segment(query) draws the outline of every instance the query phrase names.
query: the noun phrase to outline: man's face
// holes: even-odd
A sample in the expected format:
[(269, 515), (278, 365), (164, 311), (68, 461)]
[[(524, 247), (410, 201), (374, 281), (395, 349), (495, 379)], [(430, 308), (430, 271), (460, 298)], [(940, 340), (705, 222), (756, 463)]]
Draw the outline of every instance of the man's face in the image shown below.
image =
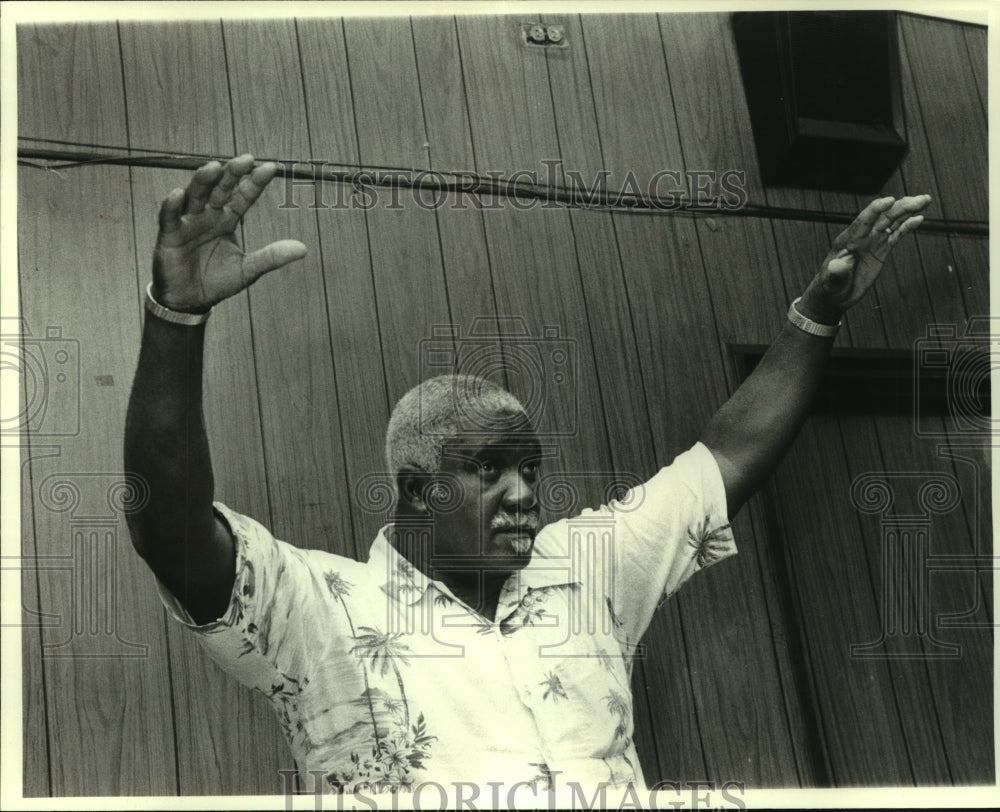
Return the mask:
[(457, 490), (453, 498), (446, 498), (444, 509), (435, 512), (433, 565), (455, 569), (467, 562), (471, 577), (473, 572), (507, 573), (524, 567), (529, 561), (540, 517), (536, 495), (541, 449), (535, 433), (525, 419), (524, 424), (489, 434), (461, 436), (445, 444), (441, 463), (442, 480), (445, 487)]

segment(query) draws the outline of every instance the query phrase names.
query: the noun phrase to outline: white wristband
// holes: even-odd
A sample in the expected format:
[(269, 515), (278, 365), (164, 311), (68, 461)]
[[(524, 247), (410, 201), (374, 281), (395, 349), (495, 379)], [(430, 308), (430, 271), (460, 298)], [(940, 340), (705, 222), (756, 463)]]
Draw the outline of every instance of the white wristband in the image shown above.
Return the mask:
[(836, 336), (840, 327), (843, 322), (838, 321), (837, 325), (828, 325), (819, 323), (812, 320), (800, 313), (796, 307), (801, 300), (800, 296), (792, 302), (787, 315), (789, 321), (795, 326), (801, 330), (809, 334), (824, 337), (831, 337)]
[(152, 293), (152, 281), (146, 288), (146, 297), (145, 306), (148, 311), (158, 318), (173, 323), (188, 326), (194, 326), (205, 323), (211, 314), (211, 307), (206, 313), (186, 313), (172, 310), (163, 306), (154, 299)]

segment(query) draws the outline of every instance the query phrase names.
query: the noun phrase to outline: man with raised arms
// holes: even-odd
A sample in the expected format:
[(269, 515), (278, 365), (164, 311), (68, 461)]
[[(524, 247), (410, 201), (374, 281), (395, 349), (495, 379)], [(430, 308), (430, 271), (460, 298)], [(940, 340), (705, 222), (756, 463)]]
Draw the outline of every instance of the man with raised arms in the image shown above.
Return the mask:
[(695, 572), (736, 552), (728, 521), (769, 476), (802, 424), (842, 316), (871, 287), (896, 241), (919, 225), (930, 197), (877, 198), (839, 236), (759, 366), (709, 421), (697, 444), (620, 499), (574, 518), (542, 526), (537, 494), (541, 445), (528, 414), (513, 395), (489, 380), (456, 374), (429, 379), (400, 398), (388, 425), (385, 456), (397, 488), (394, 521), (379, 532), (365, 563), (275, 540), (259, 523), (217, 502), (202, 411), (203, 343), (209, 310), (264, 275), (305, 256), (304, 244), (286, 239), (244, 255), (232, 232), (278, 170), (245, 154), (223, 164), (208, 162), (163, 201), (141, 348), (126, 424), (125, 469), (146, 479), (150, 499), (128, 516), (134, 546), (156, 575), (160, 595), (173, 617), (191, 629), (219, 665), (270, 699), (299, 766), (337, 793), (413, 790), (422, 783), (483, 788), (483, 797), (512, 786), (642, 786), (634, 745), (630, 680), (632, 655), (657, 606)]

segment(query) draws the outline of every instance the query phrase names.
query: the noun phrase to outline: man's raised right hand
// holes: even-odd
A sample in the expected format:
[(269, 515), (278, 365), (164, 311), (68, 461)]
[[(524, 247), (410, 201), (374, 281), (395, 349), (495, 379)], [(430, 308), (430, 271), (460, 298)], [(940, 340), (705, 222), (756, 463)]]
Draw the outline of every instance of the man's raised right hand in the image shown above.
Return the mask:
[(189, 312), (203, 311), (249, 286), (264, 274), (304, 257), (307, 251), (305, 245), (295, 240), (281, 240), (246, 255), (234, 237), (234, 229), (278, 171), (275, 163), (265, 163), (255, 168), (253, 155), (245, 154), (228, 161), (224, 167), (216, 160), (200, 167), (193, 175), (186, 189), (175, 188), (162, 203), (159, 216), (159, 232), (153, 258), (153, 298), (168, 309)]

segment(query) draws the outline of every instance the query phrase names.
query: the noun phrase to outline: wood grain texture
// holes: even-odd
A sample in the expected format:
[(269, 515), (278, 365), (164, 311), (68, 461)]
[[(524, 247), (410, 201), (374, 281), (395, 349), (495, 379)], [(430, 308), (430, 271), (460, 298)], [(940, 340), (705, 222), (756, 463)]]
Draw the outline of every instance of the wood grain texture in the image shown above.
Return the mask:
[[(975, 276), (968, 281), (941, 252), (949, 243), (948, 237), (918, 233), (893, 252), (894, 267), (878, 284), (880, 293), (885, 290), (885, 310), (893, 316), (885, 320), (890, 340), (894, 346), (907, 346), (909, 342), (898, 331), (901, 326), (911, 332), (924, 317), (925, 323), (938, 322), (963, 323), (967, 308), (965, 288), (976, 281)], [(911, 59), (907, 38), (900, 34), (899, 41), (904, 106), (907, 112), (909, 151), (898, 171), (889, 179), (885, 192), (892, 195), (930, 193), (933, 199), (928, 215), (939, 218), (950, 216), (943, 205), (938, 169), (922, 118), (923, 112), (910, 65)], [(927, 298), (921, 303), (916, 270), (919, 263)], [(959, 151), (958, 145), (952, 144), (952, 151)], [(920, 335), (926, 331), (917, 328)]]
[[(60, 454), (31, 464), (37, 499), (45, 485), (65, 481), (80, 490), (80, 503), (74, 506), (41, 501), (35, 522), (40, 556), (94, 555), (75, 534), (88, 535), (80, 516), (107, 511), (102, 492), (121, 479), (121, 437), (123, 432), (127, 384), (133, 365), (139, 325), (131, 279), (123, 286), (121, 268), (130, 268), (134, 261), (129, 203), (127, 169), (87, 168), (74, 174), (70, 183), (55, 176), (21, 176), (19, 243), (24, 295), (23, 315), (35, 331), (58, 325), (65, 340), (78, 342), (81, 431), (77, 436), (57, 439)], [(42, 610), (57, 614), (61, 621), (43, 634), (43, 645), (52, 646), (46, 668), (49, 722), (52, 733), (53, 795), (176, 793), (173, 732), (161, 609), (149, 601), (151, 576), (132, 550), (122, 516), (113, 514), (99, 524), (104, 559), (77, 559), (73, 570), (44, 573), (39, 581)], [(118, 637), (71, 636), (70, 624), (81, 616), (88, 623), (94, 611), (109, 612)], [(110, 592), (79, 569), (85, 560), (113, 579)], [(66, 414), (73, 401), (58, 403), (60, 397), (74, 398), (72, 386), (52, 391), (52, 412)], [(67, 586), (72, 574), (86, 578), (75, 596)], [(132, 656), (128, 659), (85, 656), (103, 651)], [(145, 656), (136, 648), (120, 641), (146, 647)]]
[(948, 240), (950, 255), (953, 260), (950, 264), (956, 278), (962, 286), (962, 299), (965, 305), (965, 315), (970, 319), (977, 316), (981, 317), (990, 313), (990, 278), (989, 245), (987, 240), (975, 238), (961, 238), (952, 235)]
[[(587, 302), (584, 297), (568, 213), (564, 210), (536, 206), (529, 211), (519, 211), (507, 201), (501, 209), (484, 213), (499, 315), (522, 320), (527, 336), (503, 339), (510, 387), (534, 417), (540, 434), (559, 443), (561, 457), (546, 463), (546, 470), (554, 475), (565, 471), (580, 492), (575, 509), (602, 502), (600, 478), (612, 472), (596, 378), (594, 353), (589, 338)], [(481, 174), (493, 169), (509, 173), (540, 168), (542, 160), (558, 157), (559, 149), (544, 53), (529, 52), (519, 44), (520, 31), (517, 18), (459, 18), (458, 29), (477, 169)], [(563, 351), (576, 367), (561, 385), (557, 383), (556, 353)], [(545, 360), (542, 380), (534, 370), (532, 358)]]
[[(950, 460), (962, 494), (961, 511), (964, 515), (967, 527), (965, 535), (972, 553), (979, 556), (991, 556), (994, 548), (992, 516), (992, 504), (993, 500), (991, 446), (989, 437), (954, 431), (954, 422), (946, 418), (944, 424), (949, 436), (937, 438), (936, 455)], [(992, 622), (994, 615), (993, 592), (993, 569), (982, 566), (978, 568), (979, 587), (978, 594), (971, 590), (967, 592), (964, 612), (971, 616), (980, 615)], [(963, 622), (959, 617), (950, 622)]]
[(988, 54), (987, 47), (988, 39), (986, 27), (964, 26), (963, 33), (966, 47), (968, 52), (970, 65), (984, 115), (988, 120)]
[[(302, 189), (295, 195), (299, 206), (321, 205), (314, 214), (328, 312), (333, 370), (336, 379), (344, 462), (351, 497), (353, 556), (366, 561), (371, 541), (388, 518), (388, 500), (376, 498), (377, 491), (366, 491), (373, 498), (360, 497), (357, 490), (371, 473), (384, 472), (384, 438), (390, 411), (381, 343), (381, 322), (372, 268), (367, 211), (351, 204), (352, 189), (319, 185), (322, 199), (318, 204), (309, 189)], [(359, 162), (358, 142), (342, 21), (341, 20), (298, 20), (297, 28), (312, 155), (320, 160), (350, 164)]]
[(220, 21), (166, 23), (120, 23), (119, 27), (129, 123), (129, 144), (131, 148), (229, 157), (234, 143), (227, 80), (226, 56)]
[[(22, 704), (21, 710), (22, 730), (22, 790), (23, 797), (46, 797), (51, 795), (46, 695), (45, 690), (45, 665), (42, 654), (42, 626), (47, 620), (42, 614), (39, 591), (39, 576), (33, 564), (37, 559), (34, 524), (33, 491), (29, 462), (31, 456), (30, 437), (24, 436), (22, 440), (20, 468), (21, 484), (21, 624)], [(23, 378), (19, 390), (22, 415), (29, 414), (25, 387)]]
[[(657, 468), (653, 450), (644, 387), (613, 219), (608, 213), (569, 211), (570, 223), (586, 301), (598, 304), (597, 311), (589, 321), (595, 356), (600, 359), (615, 359), (614, 363), (598, 364), (597, 373), (604, 413), (615, 416), (606, 426), (614, 471), (644, 479)], [(564, 182), (566, 169), (577, 172), (589, 183), (603, 167), (586, 53), (579, 47), (571, 47), (567, 52), (546, 55)], [(660, 774), (659, 765), (658, 727), (649, 710), (647, 660), (639, 659), (633, 677), (635, 740), (647, 783), (653, 783)], [(539, 19), (544, 25), (562, 24), (572, 44), (583, 43), (579, 18), (545, 15)], [(681, 631), (675, 606), (663, 609), (676, 640)], [(690, 717), (681, 723), (693, 730), (695, 721)], [(693, 715), (690, 704), (677, 715)]]
[[(46, 339), (48, 326), (57, 327), (79, 358), (79, 378), (72, 375), (49, 392), (51, 411), (57, 422), (80, 418), (78, 434), (50, 439), (60, 454), (32, 462), (38, 554), (49, 556), (79, 556), (68, 571), (45, 572), (39, 579), (41, 607), (61, 619), (41, 635), (49, 647), (45, 670), (53, 795), (171, 794), (176, 792), (174, 739), (161, 610), (149, 602), (150, 576), (131, 548), (123, 519), (105, 494), (121, 476), (121, 445), (127, 389), (139, 333), (133, 277), (121, 271), (133, 267), (134, 253), (127, 169), (87, 166), (64, 177), (27, 168), (19, 172), (19, 263), (21, 270), (22, 314), (33, 333)], [(29, 28), (19, 42), (21, 125), (23, 134), (91, 143), (124, 144), (126, 127), (117, 35), (113, 24)], [(46, 490), (62, 482), (79, 500), (53, 501)], [(102, 615), (115, 630), (112, 635), (90, 626)], [(86, 514), (101, 518), (87, 525)], [(83, 634), (71, 634), (78, 621)], [(69, 589), (75, 575), (78, 590)]]
[[(22, 730), (21, 743), (21, 794), (27, 798), (47, 797), (52, 795), (50, 775), (45, 669), (42, 646), (44, 625), (58, 619), (42, 610), (39, 586), (38, 558), (34, 517), (34, 488), (31, 476), (32, 438), (28, 432), (20, 436), (19, 472), (21, 504), (20, 509), (21, 531), (20, 545), (21, 633), (22, 700), (21, 713)], [(28, 374), (32, 371), (25, 365), (18, 386), (19, 412), (22, 421), (40, 405), (39, 397), (42, 393), (38, 387), (41, 382)], [(43, 446), (34, 453), (40, 456), (58, 455), (59, 447)], [(5, 321), (5, 343), (10, 341), (10, 329)], [(9, 352), (13, 349), (8, 343), (4, 351)]]
[[(745, 515), (733, 524), (748, 555), (738, 568), (728, 568), (695, 588), (705, 591), (704, 603), (696, 612), (699, 619), (720, 603), (723, 595), (740, 595), (742, 605), (723, 623), (723, 634), (712, 637), (702, 645), (689, 644), (692, 667), (711, 678), (715, 694), (704, 701), (720, 715), (716, 722), (705, 720), (706, 710), (700, 709), (703, 730), (718, 731), (711, 744), (702, 732), (706, 756), (713, 767), (712, 748), (716, 751), (713, 775), (733, 774), (755, 786), (788, 786), (796, 781), (795, 760), (788, 735), (788, 722), (778, 710), (784, 707), (765, 601), (760, 593), (760, 579), (753, 550), (755, 541), (751, 523)], [(727, 343), (769, 343), (783, 323), (786, 297), (767, 223), (756, 221), (716, 221), (707, 219), (696, 222), (714, 312), (718, 317), (720, 341)], [(737, 662), (748, 677), (734, 683), (727, 680), (727, 664)], [(682, 598), (691, 602), (699, 593), (693, 590)], [(698, 639), (693, 622), (687, 638)]]
[[(260, 404), (268, 485), (272, 509), (272, 532), (301, 547), (314, 547), (349, 556), (355, 547), (349, 531), (350, 495), (344, 467), (337, 384), (330, 363), (331, 343), (325, 278), (316, 251), (318, 237), (315, 219), (302, 217), (298, 209), (281, 208), (285, 190), (273, 188), (266, 190), (246, 219), (247, 247), (253, 249), (277, 239), (296, 238), (312, 251), (305, 259), (256, 283), (249, 293), (256, 365), (260, 383)], [(295, 28), (293, 21), (272, 20), (265, 22), (227, 22), (223, 25), (231, 90), (236, 151), (249, 150), (262, 157), (295, 159), (311, 154)]]
[[(917, 783), (985, 783), (994, 781), (992, 693), (992, 624), (974, 570), (954, 572), (930, 572), (926, 609), (931, 634), (920, 641), (928, 655), (940, 655), (943, 647), (933, 641), (959, 647), (952, 658), (893, 662), (894, 680), (928, 681), (905, 695), (897, 691)], [(874, 420), (874, 436), (870, 429), (861, 445), (880, 448), (885, 470), (914, 472), (919, 475), (894, 487), (896, 500), (891, 509), (896, 515), (922, 515), (928, 518), (929, 553), (933, 556), (972, 556), (976, 551), (963, 507), (971, 508), (975, 500), (967, 481), (958, 480), (951, 460), (937, 453), (938, 439), (916, 437), (911, 418), (883, 416)], [(935, 510), (935, 500), (926, 498), (917, 490), (924, 482), (943, 482), (955, 476), (960, 501), (950, 509)], [(967, 628), (948, 627), (948, 615), (959, 616)], [(854, 461), (862, 471), (866, 463), (858, 454)], [(877, 528), (867, 533), (868, 539), (878, 539)], [(870, 552), (881, 552), (881, 546), (869, 544)], [(873, 572), (882, 570), (872, 555)]]
[[(788, 720), (784, 717), (781, 679), (773, 649), (772, 635), (755, 555), (747, 555), (739, 567), (726, 568), (703, 583), (697, 582), (681, 599), (694, 608), (695, 618), (685, 623), (692, 670), (704, 675), (706, 690), (699, 691), (699, 681), (695, 681), (703, 746), (711, 775), (735, 774), (752, 786), (794, 785), (798, 779)], [(660, 17), (680, 144), (688, 169), (710, 169), (717, 172), (751, 163), (742, 143), (750, 127), (738, 84), (721, 80), (736, 63), (734, 48), (726, 23), (716, 15), (685, 15), (677, 17)], [(710, 296), (707, 302), (716, 316), (719, 352), (729, 343), (769, 343), (783, 325), (787, 296), (766, 221), (705, 216), (695, 220), (699, 246)], [(722, 633), (707, 639), (699, 634), (702, 624), (723, 595), (740, 596), (740, 605), (722, 625)], [(745, 515), (735, 525), (744, 550), (752, 552), (755, 542), (752, 524)], [(760, 183), (755, 170), (747, 173), (747, 188), (759, 196)], [(734, 683), (728, 677), (735, 662), (748, 677)], [(706, 422), (712, 413), (702, 412)]]
[[(485, 218), (488, 214), (480, 202), (454, 194), (435, 212), (451, 321), (458, 329), (459, 342), (456, 348), (460, 366), (472, 362), (477, 368), (484, 359), (503, 357), (499, 339), (481, 335), (469, 340), (476, 325), (490, 324), (497, 315), (495, 286), (486, 235)], [(410, 20), (427, 140), (427, 152), (430, 168), (442, 171), (471, 171), (476, 167), (456, 24), (453, 18), (417, 17)], [(506, 382), (506, 369), (498, 379)]]
[[(917, 783), (942, 783), (941, 769), (947, 768), (946, 778), (957, 785), (994, 781), (994, 739), (991, 690), (992, 602), (991, 573), (987, 573), (983, 583), (972, 568), (963, 572), (932, 573), (929, 578), (930, 639), (921, 640), (927, 654), (940, 654), (941, 647), (933, 643), (934, 638), (959, 647), (956, 657), (927, 659), (924, 664), (932, 703), (921, 702), (922, 690), (909, 701), (901, 696), (901, 715), (908, 730), (907, 737)], [(931, 555), (971, 556), (991, 547), (992, 527), (983, 521), (982, 508), (989, 505), (989, 464), (982, 453), (984, 438), (954, 433), (954, 421), (921, 421), (920, 429), (933, 431), (937, 436), (918, 436), (912, 416), (876, 418), (875, 431), (886, 470), (922, 471), (922, 481), (954, 477), (961, 496), (957, 507), (940, 515), (933, 512), (912, 493), (904, 494), (895, 507), (897, 513), (927, 514), (932, 520), (928, 528)], [(899, 342), (915, 347), (933, 321), (943, 323), (938, 311), (951, 321), (956, 337), (961, 336), (968, 317), (974, 314), (963, 302), (976, 301), (985, 305), (984, 284), (956, 292), (957, 285), (987, 279), (986, 240), (953, 236), (922, 235), (919, 256), (911, 257), (911, 267), (923, 261), (925, 277), (951, 280), (953, 284), (920, 313), (919, 306), (893, 309), (894, 317), (886, 320), (887, 330), (900, 336)], [(894, 663), (894, 675), (908, 677), (914, 669), (911, 663)], [(923, 732), (911, 728), (925, 720), (934, 727)], [(967, 266), (956, 258), (956, 254), (971, 258)], [(940, 343), (954, 346), (959, 339)], [(871, 439), (861, 444), (870, 448)], [(942, 625), (957, 622), (959, 627)]]
[(664, 57), (660, 28), (655, 14), (623, 15), (582, 17), (582, 33), (591, 70), (591, 80), (601, 136), (605, 166), (611, 173), (608, 185), (617, 188), (630, 170), (643, 183), (662, 169), (674, 170), (686, 168), (676, 123), (672, 119), (675, 103)]
[[(987, 135), (984, 112), (970, 64), (961, 27), (946, 22), (919, 17), (902, 16), (900, 25), (908, 53), (922, 120), (932, 152), (939, 190), (941, 211), (949, 218), (986, 221), (988, 216), (987, 173)], [(962, 144), (963, 149), (955, 150), (954, 144)]]
[[(21, 25), (17, 27), (18, 113), (18, 135), (24, 137), (123, 146), (121, 77), (116, 28), (112, 23), (85, 25)], [(58, 86), (52, 78), (59, 77)]]
[[(825, 639), (826, 620), (816, 621), (835, 609), (823, 603), (807, 585), (823, 577), (824, 563), (811, 560), (796, 514), (786, 508), (789, 487), (795, 491), (794, 499), (809, 499), (806, 488), (815, 487), (834, 495), (834, 504), (843, 509), (849, 486), (844, 470), (830, 465), (826, 457), (813, 457), (824, 461), (814, 484), (787, 482), (783, 472), (792, 470), (792, 463), (787, 457), (775, 477), (769, 509), (778, 511), (779, 521), (772, 514), (771, 527), (782, 526), (769, 541), (772, 578), (793, 592), (771, 600), (782, 608), (783, 621), (797, 649), (793, 674), (803, 696), (805, 717), (811, 724), (806, 753), (824, 783), (878, 783), (893, 780), (879, 777), (884, 774), (906, 775), (908, 753), (888, 750), (877, 764), (847, 763), (838, 723), (864, 730), (861, 718), (844, 720), (838, 706), (854, 702), (848, 688), (840, 684), (841, 695), (827, 696), (825, 684), (844, 668), (834, 666), (836, 656), (849, 661), (849, 642)], [(837, 229), (815, 224), (773, 222), (773, 228), (786, 287), (797, 292), (808, 282), (803, 269), (814, 272)], [(789, 456), (803, 453), (803, 435), (828, 453), (839, 456), (846, 447), (848, 455), (871, 453), (869, 448), (855, 448), (851, 437), (845, 437), (836, 420), (809, 417)], [(834, 208), (861, 204), (853, 195), (779, 190), (768, 196), (772, 203), (779, 199), (782, 204)], [(860, 343), (877, 346), (885, 342), (877, 312), (846, 320), (838, 344)], [(848, 512), (841, 516), (814, 514), (814, 522), (824, 522), (861, 544), (863, 538), (855, 529)], [(838, 582), (847, 572), (827, 573), (839, 586), (863, 597), (872, 577), (863, 566), (855, 569), (853, 576), (861, 579), (850, 584)], [(869, 675), (888, 696), (895, 696), (892, 675), (884, 666)], [(889, 707), (883, 722), (899, 730), (900, 719)], [(871, 772), (863, 778), (854, 778), (866, 769)], [(910, 745), (909, 739), (898, 739), (899, 745)]]
[[(976, 758), (953, 752), (971, 740), (980, 742), (988, 758), (992, 759), (991, 731), (955, 730), (958, 718), (968, 725), (969, 716), (984, 720), (989, 708), (968, 709), (972, 696), (981, 699), (985, 694), (959, 687), (962, 682), (975, 681), (990, 673), (989, 666), (979, 663), (971, 667), (975, 675), (962, 679), (953, 663), (934, 660), (889, 661), (889, 675), (907, 745), (906, 756), (918, 784), (968, 783), (977, 766), (979, 781), (990, 774)], [(898, 246), (879, 283), (889, 345), (909, 346), (924, 333), (924, 326), (933, 320), (933, 307), (923, 285), (921, 255), (912, 239)], [(840, 432), (854, 474), (866, 470), (924, 469), (932, 463), (930, 447), (914, 445), (912, 429), (906, 418), (879, 418), (872, 424), (863, 424), (856, 420), (843, 421)], [(870, 570), (879, 582), (883, 570), (879, 529), (862, 526)], [(960, 543), (970, 535), (959, 514), (946, 517), (943, 535)], [(947, 299), (934, 303), (941, 307), (962, 306), (953, 286)], [(946, 239), (936, 236), (922, 238), (922, 246), (935, 245), (946, 251)], [(977, 607), (981, 596), (972, 577), (971, 594), (966, 595)], [(966, 709), (953, 716), (956, 696), (965, 697)], [(901, 194), (897, 175), (885, 189), (889, 194)], [(870, 335), (858, 337), (867, 343), (879, 337)], [(933, 183), (933, 172), (925, 169), (927, 178)], [(926, 151), (924, 161), (911, 163), (911, 167), (926, 164)], [(957, 779), (955, 764), (965, 777)], [(873, 454), (880, 444), (884, 455)]]
[(753, 136), (729, 14), (701, 13), (697, 14), (659, 14), (658, 19), (677, 117), (685, 169), (710, 171), (719, 174), (732, 171), (746, 173), (742, 184), (749, 201), (762, 203), (764, 190), (754, 149)]
[[(221, 23), (178, 24), (124, 24), (120, 26), (130, 147), (217, 155), (224, 159), (235, 152)], [(275, 792), (277, 771), (292, 762), (270, 707), (248, 700), (248, 692), (226, 675), (201, 651), (194, 637), (169, 620), (167, 630), (173, 674), (172, 689), (176, 711), (179, 791), (183, 796)], [(204, 412), (211, 445), (217, 499), (265, 523), (270, 522), (252, 335), (247, 294), (242, 294), (215, 308), (206, 337)], [(171, 188), (186, 186), (190, 173), (151, 169), (135, 169), (132, 182), (137, 254), (137, 287), (142, 298), (150, 275), (149, 257), (156, 238), (158, 204)]]
[[(300, 239), (310, 251), (306, 258), (257, 282), (249, 293), (255, 364), (259, 382), (263, 443), (274, 534), (297, 545), (352, 557), (356, 549), (351, 526), (351, 501), (344, 460), (337, 383), (331, 363), (331, 343), (326, 280), (319, 255), (317, 222), (286, 202), (287, 187), (272, 186), (260, 198), (244, 225), (248, 250), (282, 238)], [(295, 23), (287, 19), (262, 22), (224, 22), (223, 31), (226, 47), (236, 152), (250, 151), (259, 156), (295, 161), (312, 155)], [(264, 777), (275, 793), (283, 791), (283, 780), (278, 774)]]
[[(832, 770), (813, 675), (816, 666), (812, 661), (802, 615), (795, 601), (794, 580), (788, 568), (788, 546), (797, 543), (781, 531), (781, 506), (775, 494), (775, 484), (765, 488), (764, 497), (751, 503), (751, 517), (758, 529), (757, 538), (762, 540), (757, 550), (776, 654), (781, 671), (790, 729), (796, 743), (795, 756), (803, 786), (829, 786), (832, 780)], [(811, 279), (830, 240), (829, 228), (825, 224), (776, 220), (771, 222), (777, 263), (789, 299), (799, 295)], [(767, 189), (768, 202), (775, 205), (817, 209), (821, 206), (818, 192), (789, 189)], [(836, 341), (836, 345), (849, 345), (850, 325), (845, 325)]]
[[(617, 471), (646, 478), (659, 468), (652, 446), (650, 421), (643, 377), (649, 372), (643, 369), (637, 348), (628, 292), (624, 279), (614, 219), (602, 212), (570, 211), (570, 225), (585, 298), (589, 308), (589, 337), (593, 344), (600, 392), (605, 414), (614, 416), (606, 426), (613, 464)], [(547, 65), (559, 145), (558, 157), (565, 169), (579, 171), (584, 179), (592, 179), (603, 167), (600, 138), (592, 96), (587, 55), (580, 46), (582, 34), (579, 18), (549, 15), (541, 18), (542, 23), (565, 25), (568, 39), (574, 44), (567, 53), (550, 56)]]
[[(916, 783), (947, 784), (950, 780), (942, 743), (937, 733), (938, 718), (934, 708), (934, 697), (923, 662), (917, 660), (908, 662), (889, 661), (886, 669), (878, 672), (886, 682), (881, 688), (891, 691), (899, 706), (898, 723), (902, 726), (907, 753), (891, 753), (873, 768), (873, 774), (897, 768), (904, 756), (911, 767)], [(826, 430), (824, 441), (837, 443), (838, 438), (845, 450), (852, 479), (863, 471), (884, 469), (886, 464), (877, 452), (878, 445), (868, 423), (855, 419), (837, 422), (829, 420), (817, 421)], [(882, 574), (881, 535), (862, 532), (860, 538), (868, 557), (869, 579), (878, 584)], [(884, 343), (879, 322), (869, 323), (867, 332), (854, 320), (851, 338), (869, 345)], [(829, 480), (829, 486), (838, 496), (847, 493), (848, 484)], [(840, 526), (849, 532), (853, 525), (850, 511), (840, 521)], [(834, 757), (828, 768), (834, 775), (843, 770)], [(835, 745), (827, 742), (823, 748), (827, 754), (835, 750)], [(800, 600), (811, 601), (811, 593), (806, 592)], [(912, 262), (919, 278), (920, 262)], [(815, 611), (819, 607), (805, 607), (805, 611)], [(851, 702), (850, 696), (839, 701)], [(812, 417), (809, 422), (816, 423), (818, 418)], [(809, 636), (818, 633), (814, 627)], [(814, 700), (814, 705), (821, 706), (821, 702)], [(885, 606), (878, 607), (884, 614)]]
[[(815, 416), (809, 419), (774, 477), (783, 524), (781, 542), (786, 551), (793, 588), (793, 601), (804, 630), (812, 671), (810, 675), (822, 722), (822, 734), (830, 762), (831, 778), (835, 786), (910, 785), (914, 778), (907, 754), (907, 743), (899, 718), (893, 685), (885, 660), (851, 658), (851, 645), (878, 639), (879, 615), (863, 540), (849, 497), (851, 478), (835, 419)], [(823, 477), (804, 477), (801, 472), (813, 469), (816, 461), (822, 459)]]
[[(703, 280), (691, 258), (693, 225), (688, 221), (614, 217), (641, 368), (650, 372), (644, 375), (654, 454), (659, 465), (666, 464), (673, 452), (694, 442), (703, 425), (702, 415), (710, 403), (721, 403), (723, 377), (719, 367), (706, 374), (698, 360), (705, 360), (705, 350), (715, 342), (714, 327), (706, 311), (693, 306), (694, 301), (708, 299)], [(657, 739), (659, 763), (655, 772), (648, 770), (647, 777), (697, 776), (699, 780), (710, 776), (703, 755), (698, 715), (693, 690), (689, 648), (683, 644), (684, 592), (657, 613), (647, 633), (651, 656), (645, 667), (650, 710)], [(663, 347), (681, 346), (690, 351), (664, 355)], [(698, 585), (694, 583), (685, 586), (685, 593)], [(711, 370), (712, 355), (705, 366)], [(670, 735), (661, 732), (669, 725)]]
[[(886, 269), (899, 279), (899, 288), (916, 281), (916, 269), (922, 267), (924, 277), (937, 280), (934, 298), (914, 296), (902, 301), (887, 300), (886, 329), (890, 345), (917, 349), (929, 342), (953, 346), (960, 341), (972, 317), (984, 314), (988, 305), (988, 243), (983, 239), (935, 235), (918, 235), (919, 242), (909, 240), (894, 248), (893, 259), (896, 267)], [(965, 528), (954, 525), (954, 516), (947, 520), (953, 525), (947, 532), (949, 539), (968, 540), (971, 545), (963, 554), (969, 554), (979, 547), (972, 541), (981, 537), (989, 546), (992, 527), (983, 514), (982, 505), (988, 503), (989, 462), (982, 449), (986, 438), (967, 435), (946, 436), (957, 428), (953, 420), (943, 423), (934, 421), (928, 426), (910, 419), (898, 427), (898, 436), (903, 438), (916, 453), (912, 458), (924, 465), (939, 459), (943, 448), (954, 442), (969, 444), (962, 454), (971, 454), (971, 466), (956, 460), (950, 471), (960, 479), (963, 496), (960, 513), (965, 517)], [(940, 341), (928, 338), (931, 329), (953, 329), (955, 341)], [(912, 446), (917, 428), (922, 431), (930, 430), (939, 436), (937, 440), (926, 439), (922, 446)], [(992, 588), (987, 588), (981, 596), (989, 614), (992, 604)], [(887, 438), (882, 445), (898, 454), (897, 443)], [(958, 290), (959, 279), (968, 284), (963, 291)]]
[[(887, 546), (885, 520), (890, 515), (919, 515), (923, 512), (917, 502), (916, 491), (919, 481), (909, 476), (901, 479), (893, 475), (900, 470), (913, 471), (923, 455), (905, 447), (909, 428), (907, 418), (884, 416), (872, 419), (840, 419), (841, 431), (848, 454), (848, 467), (852, 481), (866, 473), (885, 478), (893, 492), (893, 504), (884, 515), (866, 515), (856, 508), (854, 512), (860, 525), (868, 567), (877, 590), (876, 618), (880, 632), (889, 631), (893, 612), (907, 612), (898, 606), (903, 589), (883, 590), (887, 577), (906, 578), (894, 565), (898, 562), (886, 559)], [(895, 657), (911, 655), (907, 658), (891, 659), (885, 658), (906, 743), (906, 752), (916, 785), (943, 785), (951, 783), (945, 738), (941, 734), (941, 721), (949, 712), (932, 689), (927, 672), (934, 666), (918, 655), (924, 650), (919, 639), (915, 641), (905, 634), (902, 639), (887, 638), (882, 651)], [(911, 548), (915, 543), (915, 539), (905, 539), (902, 543)], [(861, 643), (875, 642), (879, 636), (875, 636)], [(925, 460), (923, 470), (930, 468), (930, 462)]]
[[(395, 206), (390, 196), (367, 212), (373, 276), (379, 309), (383, 357), (389, 402), (393, 404), (424, 377), (452, 369), (422, 369), (422, 340), (433, 338), (433, 327), (452, 324), (445, 287), (436, 211), (421, 208), (408, 196)], [(346, 20), (345, 35), (351, 80), (360, 159), (365, 165), (428, 166), (428, 148), (411, 29), (407, 18), (388, 20)], [(382, 89), (393, 85), (399, 93), (385, 94)]]

